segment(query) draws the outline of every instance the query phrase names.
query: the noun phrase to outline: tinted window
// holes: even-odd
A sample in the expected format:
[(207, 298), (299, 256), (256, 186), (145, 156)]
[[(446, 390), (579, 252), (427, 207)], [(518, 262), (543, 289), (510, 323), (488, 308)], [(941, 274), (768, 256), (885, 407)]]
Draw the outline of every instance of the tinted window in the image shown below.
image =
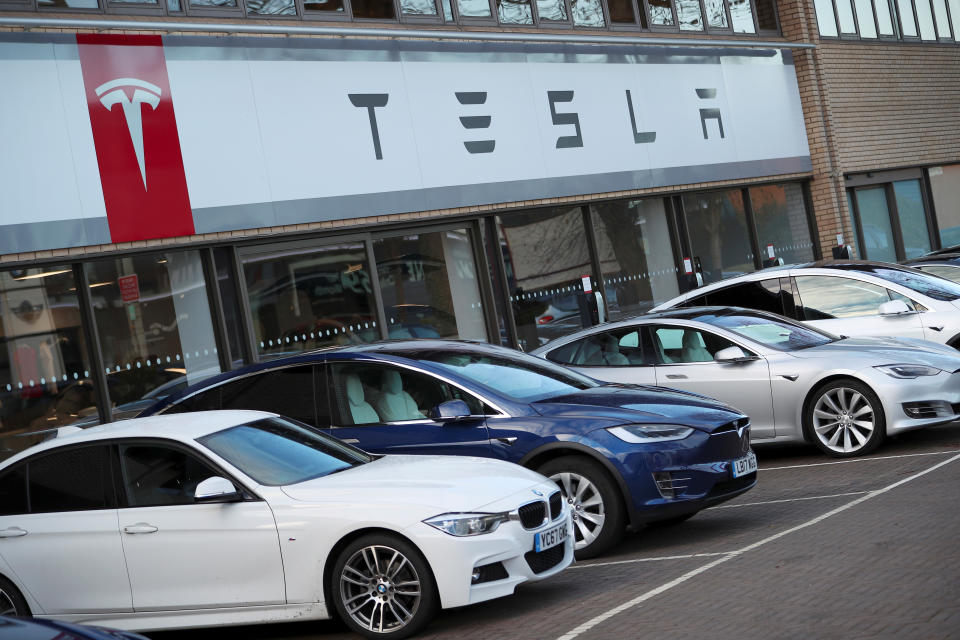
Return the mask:
[(952, 300), (960, 298), (960, 284), (919, 271), (879, 266), (867, 266), (856, 270), (868, 273), (883, 279), (900, 285), (937, 300)]
[(29, 493), (31, 512), (36, 513), (103, 509), (109, 506), (108, 492), (110, 485), (110, 476), (108, 450), (106, 446), (92, 446), (59, 451), (33, 459), (28, 464)]
[(161, 413), (168, 414), (207, 410), (217, 410), (221, 408), (220, 397), (222, 386), (218, 386), (202, 392), (185, 399), (163, 410)]
[(313, 365), (302, 366), (270, 370), (229, 383), (221, 387), (221, 405), (223, 409), (251, 409), (270, 412), (291, 417), (311, 425), (317, 425), (314, 407), (313, 376)]
[[(566, 364), (577, 366), (625, 366), (645, 364), (637, 327), (604, 333), (594, 334), (555, 351), (550, 355), (552, 360)], [(568, 350), (560, 355), (566, 357), (564, 361), (555, 355), (562, 349)]]
[(771, 348), (789, 351), (825, 344), (835, 339), (832, 335), (801, 324), (766, 315), (742, 313), (732, 313), (716, 316), (701, 316), (698, 320), (723, 328)]
[(802, 306), (803, 318), (807, 320), (826, 319), (877, 315), (879, 305), (890, 300), (886, 288), (853, 279), (825, 276), (797, 276), (795, 280)]
[(21, 464), (0, 476), (0, 516), (26, 513), (28, 509), (27, 502), (26, 479), (26, 465)]
[(157, 445), (134, 445), (123, 447), (121, 452), (122, 458), (123, 480), (128, 506), (139, 507), (190, 504), (194, 504), (194, 494), (197, 484), (206, 479), (220, 474), (201, 461), (181, 450)]
[(952, 266), (942, 265), (919, 265), (916, 267), (925, 272), (956, 282), (960, 282), (960, 268)]
[(563, 364), (571, 364), (580, 348), (583, 341), (582, 340), (569, 343), (561, 346), (547, 353), (546, 356), (551, 361)]
[(685, 308), (699, 306), (704, 306), (707, 304), (706, 300), (706, 296), (699, 296), (692, 298), (685, 301), (676, 306)]
[(714, 354), (724, 348), (735, 345), (731, 341), (711, 333), (688, 327), (657, 327), (652, 330), (655, 351), (661, 363), (681, 363), (710, 362), (714, 360)]
[(780, 314), (784, 313), (779, 277), (766, 280), (742, 283), (707, 294), (707, 304), (721, 306), (737, 306)]

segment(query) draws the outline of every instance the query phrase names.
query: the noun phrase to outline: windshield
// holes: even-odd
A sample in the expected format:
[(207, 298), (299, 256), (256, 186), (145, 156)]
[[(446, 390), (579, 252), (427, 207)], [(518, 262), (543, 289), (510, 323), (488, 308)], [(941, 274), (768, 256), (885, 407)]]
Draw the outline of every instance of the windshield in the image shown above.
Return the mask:
[(372, 458), (365, 453), (335, 439), (283, 418), (268, 418), (233, 427), (199, 438), (198, 442), (218, 455), (260, 484), (270, 486), (288, 485), (327, 475), (369, 462)]
[(773, 316), (740, 312), (725, 315), (701, 316), (695, 319), (715, 326), (721, 327), (760, 344), (777, 350), (792, 351), (826, 344), (838, 339), (832, 335), (813, 328)]
[(405, 353), (398, 355), (436, 364), (503, 395), (521, 402), (533, 402), (598, 386), (600, 382), (535, 357), (519, 353), (515, 355), (433, 351), (415, 354)]
[(936, 300), (949, 301), (960, 298), (960, 284), (940, 277), (919, 271), (879, 266), (865, 266), (856, 270), (874, 275), (884, 280), (901, 285)]

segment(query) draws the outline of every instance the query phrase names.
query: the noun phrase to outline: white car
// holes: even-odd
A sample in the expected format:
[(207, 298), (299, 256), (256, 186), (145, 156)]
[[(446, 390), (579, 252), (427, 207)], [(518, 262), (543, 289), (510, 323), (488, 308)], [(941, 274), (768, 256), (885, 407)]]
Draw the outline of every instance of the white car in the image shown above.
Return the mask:
[(457, 607), (509, 595), (519, 583), (546, 578), (565, 569), (573, 560), (572, 519), (555, 483), (521, 466), (489, 459), (435, 456), (372, 456), (293, 421), (260, 411), (219, 411), (136, 419), (73, 432), (24, 451), (0, 464), (0, 608), (66, 621), (102, 624), (133, 631), (330, 618), (334, 611), (355, 631), (369, 637), (406, 638), (427, 623), (438, 607)]
[(846, 261), (824, 261), (803, 265), (768, 269), (728, 279), (695, 289), (656, 306), (651, 313), (679, 307), (709, 306), (736, 306), (777, 313), (838, 335), (918, 338), (942, 343), (960, 349), (960, 284), (912, 268), (886, 263), (850, 260)]

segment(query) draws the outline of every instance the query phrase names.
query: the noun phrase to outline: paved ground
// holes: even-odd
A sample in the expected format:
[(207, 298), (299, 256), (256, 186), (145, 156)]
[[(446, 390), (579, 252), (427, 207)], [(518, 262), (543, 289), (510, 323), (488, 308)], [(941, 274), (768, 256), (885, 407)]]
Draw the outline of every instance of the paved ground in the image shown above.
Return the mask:
[[(891, 441), (871, 456), (837, 463), (806, 447), (757, 448), (761, 468), (758, 486), (736, 500), (708, 510), (685, 523), (669, 529), (648, 529), (629, 535), (610, 556), (578, 564), (547, 582), (521, 587), (514, 596), (476, 606), (444, 612), (420, 637), (434, 639), (479, 639), (556, 640), (709, 638), (713, 640), (755, 638), (877, 638), (960, 639), (960, 424), (907, 434)], [(157, 640), (306, 640), (344, 640), (352, 637), (336, 622), (246, 627), (242, 629), (150, 634)]]

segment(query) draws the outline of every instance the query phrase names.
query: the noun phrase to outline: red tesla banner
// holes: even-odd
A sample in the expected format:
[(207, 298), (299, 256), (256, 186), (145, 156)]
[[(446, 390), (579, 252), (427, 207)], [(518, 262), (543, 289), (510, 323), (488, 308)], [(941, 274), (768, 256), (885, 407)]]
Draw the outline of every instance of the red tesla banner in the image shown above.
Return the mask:
[(79, 54), (112, 242), (132, 241), (194, 234), (194, 228), (161, 36), (77, 34)]

